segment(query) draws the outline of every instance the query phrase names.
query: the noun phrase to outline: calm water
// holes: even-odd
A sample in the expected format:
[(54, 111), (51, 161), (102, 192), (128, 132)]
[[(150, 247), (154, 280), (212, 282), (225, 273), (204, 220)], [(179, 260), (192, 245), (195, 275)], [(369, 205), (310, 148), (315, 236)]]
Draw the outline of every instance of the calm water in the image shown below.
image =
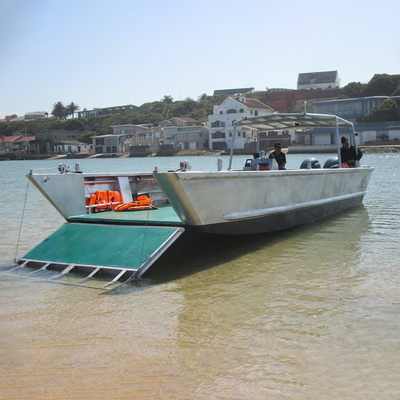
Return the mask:
[[(399, 243), (400, 154), (365, 154), (362, 162), (375, 167), (363, 205), (317, 223), (276, 234), (247, 239), (223, 239), (216, 243), (204, 240), (169, 253), (154, 266), (140, 285), (126, 285), (110, 292), (49, 282), (50, 272), (38, 279), (22, 274), (0, 274), (0, 398), (33, 398), (226, 399), (400, 399), (400, 266)], [(58, 161), (17, 161), (0, 163), (1, 197), (0, 265), (6, 266), (22, 256), (61, 225), (63, 220), (24, 176), (31, 168), (55, 173)], [(176, 169), (180, 158), (79, 160), (85, 172), (147, 170), (157, 165), (163, 169)], [(195, 169), (216, 169), (217, 157), (194, 157), (189, 159)], [(298, 167), (306, 155), (288, 155), (288, 168)], [(26, 193), (28, 193), (18, 248), (16, 249)], [(235, 167), (241, 168), (245, 157), (236, 157)], [(328, 156), (318, 154), (319, 161), (324, 162)], [(71, 168), (76, 161), (67, 160)]]

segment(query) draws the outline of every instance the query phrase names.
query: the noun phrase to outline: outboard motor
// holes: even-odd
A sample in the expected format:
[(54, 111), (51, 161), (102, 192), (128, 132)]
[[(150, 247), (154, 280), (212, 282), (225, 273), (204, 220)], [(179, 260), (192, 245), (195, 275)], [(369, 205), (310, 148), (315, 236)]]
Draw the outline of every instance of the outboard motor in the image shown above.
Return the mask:
[(318, 160), (314, 158), (308, 158), (303, 161), (300, 167), (300, 169), (317, 169), (321, 168), (321, 166)]
[(327, 159), (323, 167), (324, 169), (337, 168), (338, 168), (338, 157), (333, 157), (328, 159)]

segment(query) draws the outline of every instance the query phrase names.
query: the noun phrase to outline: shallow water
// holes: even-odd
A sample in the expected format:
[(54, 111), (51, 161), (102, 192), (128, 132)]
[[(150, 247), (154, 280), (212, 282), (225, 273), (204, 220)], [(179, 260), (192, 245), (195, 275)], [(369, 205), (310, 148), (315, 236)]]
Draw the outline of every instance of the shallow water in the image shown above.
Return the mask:
[[(184, 399), (400, 399), (400, 281), (399, 232), (400, 156), (395, 154), (365, 154), (362, 162), (375, 167), (363, 205), (310, 225), (256, 238), (199, 238), (197, 242), (172, 248), (152, 267), (139, 284), (130, 284), (107, 291), (59, 284), (50, 280), (55, 274), (0, 273), (0, 398), (127, 398)], [(10, 265), (60, 226), (64, 221), (24, 176), (31, 169), (49, 168), (55, 172), (58, 161), (18, 161), (0, 163), (1, 191), (3, 202), (1, 209), (0, 258), (2, 267)], [(180, 158), (79, 160), (85, 172), (154, 169), (155, 165), (168, 169), (176, 169)], [(217, 157), (194, 157), (189, 159), (195, 169), (216, 169)], [(288, 168), (298, 167), (306, 155), (288, 155)], [(235, 166), (240, 169), (244, 157), (235, 157)], [(328, 155), (312, 155), (323, 162)], [(94, 282), (92, 286), (101, 288), (102, 282)]]

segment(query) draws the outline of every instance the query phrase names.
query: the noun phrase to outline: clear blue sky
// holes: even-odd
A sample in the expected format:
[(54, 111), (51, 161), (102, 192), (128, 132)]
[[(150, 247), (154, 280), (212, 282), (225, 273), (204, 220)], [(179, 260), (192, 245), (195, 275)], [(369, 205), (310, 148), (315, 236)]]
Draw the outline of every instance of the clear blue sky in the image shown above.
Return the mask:
[(0, 118), (10, 114), (22, 115), (31, 111), (52, 111), (54, 102), (77, 103), (81, 109), (127, 104), (140, 105), (146, 102), (160, 100), (167, 94), (177, 100), (189, 97), (197, 100), (202, 93), (211, 95), (215, 89), (253, 87), (257, 90), (280, 87), (295, 89), (299, 72), (338, 70), (342, 88), (351, 81), (368, 82), (375, 73), (400, 74), (400, 0), (367, 1), (363, 0), (292, 0), (203, 0), (199, 1), (183, 0), (0, 0)]

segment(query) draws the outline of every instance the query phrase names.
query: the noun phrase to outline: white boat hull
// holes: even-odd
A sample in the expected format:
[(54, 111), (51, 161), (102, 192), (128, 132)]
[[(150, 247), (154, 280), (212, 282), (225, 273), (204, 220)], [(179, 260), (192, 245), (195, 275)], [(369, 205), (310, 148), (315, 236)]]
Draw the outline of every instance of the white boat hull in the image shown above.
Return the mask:
[(311, 222), (361, 203), (365, 194), (373, 168), (364, 167), (348, 169), (307, 169), (284, 171), (256, 171), (180, 172), (156, 173), (154, 176), (178, 214), (185, 226), (191, 227), (207, 233), (224, 234), (249, 234), (281, 230)]

